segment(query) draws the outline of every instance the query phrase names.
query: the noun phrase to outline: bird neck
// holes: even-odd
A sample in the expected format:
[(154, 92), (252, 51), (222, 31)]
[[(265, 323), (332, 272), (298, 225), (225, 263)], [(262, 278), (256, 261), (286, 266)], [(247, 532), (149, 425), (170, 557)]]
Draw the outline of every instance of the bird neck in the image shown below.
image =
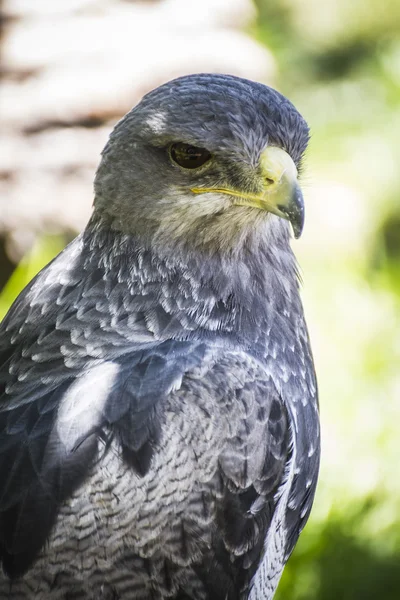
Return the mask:
[[(239, 336), (243, 342), (253, 343), (255, 327), (258, 334), (270, 332), (280, 320), (287, 322), (291, 331), (290, 321), (299, 311), (300, 304), (296, 263), (289, 242), (289, 236), (277, 228), (264, 239), (260, 235), (244, 244), (240, 251), (233, 253), (206, 253), (183, 246), (160, 246), (153, 240), (130, 235), (112, 229), (104, 220), (93, 217), (84, 233), (83, 242), (88, 248), (86, 270), (97, 269), (104, 271), (105, 279), (116, 282), (108, 287), (115, 295), (115, 285), (124, 284), (133, 311), (141, 297), (140, 310), (151, 315), (154, 310), (161, 310), (165, 313), (168, 335), (197, 337), (214, 333)], [(154, 334), (162, 339), (164, 332), (160, 329)]]

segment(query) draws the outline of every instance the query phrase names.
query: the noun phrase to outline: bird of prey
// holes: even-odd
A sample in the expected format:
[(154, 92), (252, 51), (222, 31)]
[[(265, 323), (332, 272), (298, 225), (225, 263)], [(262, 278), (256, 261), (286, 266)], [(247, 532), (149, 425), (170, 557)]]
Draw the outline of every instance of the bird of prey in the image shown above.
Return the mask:
[(85, 230), (22, 291), (0, 327), (0, 595), (1, 599), (100, 600), (271, 600), (282, 572), (311, 510), (319, 466), (319, 421), (315, 373), (299, 291), (298, 271), (290, 245), (291, 234), (300, 236), (305, 215), (297, 174), (309, 137), (307, 124), (287, 98), (265, 85), (227, 75), (199, 74), (176, 79), (150, 92), (116, 125), (103, 152), (95, 180), (94, 212)]

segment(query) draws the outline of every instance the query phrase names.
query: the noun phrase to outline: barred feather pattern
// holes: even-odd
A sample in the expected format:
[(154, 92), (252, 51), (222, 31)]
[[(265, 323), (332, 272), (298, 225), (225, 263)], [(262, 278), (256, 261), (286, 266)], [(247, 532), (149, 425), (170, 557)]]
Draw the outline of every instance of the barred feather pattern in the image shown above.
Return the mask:
[[(181, 253), (155, 256), (146, 246), (93, 220), (86, 231), (49, 265), (19, 297), (1, 326), (0, 363), (0, 553), (6, 575), (0, 576), (0, 598), (11, 599), (164, 600), (267, 600), (272, 598), (284, 565), (311, 510), (318, 469), (319, 447), (317, 391), (309, 344), (300, 301), (293, 257), (280, 230), (266, 250), (261, 246), (238, 261), (211, 257), (205, 266), (204, 259)], [(245, 287), (239, 273), (252, 272), (253, 282)]]

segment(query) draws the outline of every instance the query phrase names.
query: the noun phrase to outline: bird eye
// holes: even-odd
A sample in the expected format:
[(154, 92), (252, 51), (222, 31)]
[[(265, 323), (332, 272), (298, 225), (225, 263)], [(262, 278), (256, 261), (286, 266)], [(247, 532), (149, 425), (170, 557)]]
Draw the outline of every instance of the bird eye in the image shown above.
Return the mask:
[(173, 161), (180, 166), (186, 169), (195, 169), (203, 165), (211, 159), (211, 154), (207, 149), (193, 146), (182, 142), (171, 144), (170, 149), (170, 156)]

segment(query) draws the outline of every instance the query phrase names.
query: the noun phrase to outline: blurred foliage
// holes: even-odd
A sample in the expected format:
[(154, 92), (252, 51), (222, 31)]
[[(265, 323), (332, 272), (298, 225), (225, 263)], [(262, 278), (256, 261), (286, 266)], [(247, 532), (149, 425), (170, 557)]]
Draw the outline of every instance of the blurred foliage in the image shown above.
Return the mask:
[[(303, 293), (319, 378), (323, 435), (323, 452), (320, 481), (313, 513), (283, 576), (276, 600), (396, 600), (400, 594), (400, 479), (398, 475), (400, 403), (400, 168), (400, 1), (388, 0), (381, 4), (375, 0), (255, 0), (260, 14), (252, 33), (272, 51), (278, 66), (278, 87), (293, 101), (311, 125), (312, 135), (304, 179), (309, 217), (304, 237), (296, 246), (305, 282)], [(31, 277), (63, 247), (63, 239), (45, 238), (17, 268), (0, 297), (0, 316)]]
[(382, 598), (389, 600), (397, 600), (399, 595), (399, 572), (400, 550), (388, 552), (378, 551), (372, 540), (360, 535), (363, 525), (362, 521), (369, 514), (378, 499), (374, 497), (365, 500), (362, 504), (354, 505), (346, 514), (330, 515), (313, 535), (309, 532), (304, 538), (288, 564), (276, 598), (289, 598), (293, 600), (352, 600), (356, 599), (375, 600)]

